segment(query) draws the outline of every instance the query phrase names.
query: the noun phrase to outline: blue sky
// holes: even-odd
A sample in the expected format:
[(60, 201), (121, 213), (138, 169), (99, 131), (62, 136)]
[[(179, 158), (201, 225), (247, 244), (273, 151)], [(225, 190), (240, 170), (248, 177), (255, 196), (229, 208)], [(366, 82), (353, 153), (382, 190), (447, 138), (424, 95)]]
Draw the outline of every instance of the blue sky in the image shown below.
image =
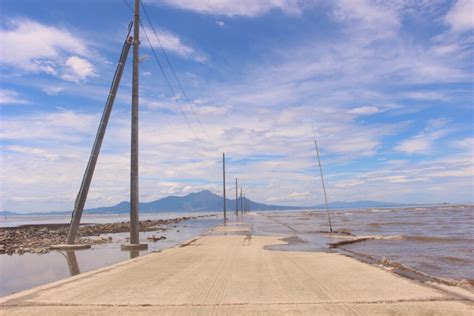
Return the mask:
[[(270, 0), (253, 1), (143, 0), (153, 24), (190, 102), (186, 103), (181, 93), (177, 93), (177, 103), (166, 84), (142, 32), (141, 55), (149, 57), (140, 63), (140, 201), (148, 201), (172, 194), (181, 195), (202, 189), (221, 193), (221, 152), (227, 152), (228, 195), (233, 196), (234, 177), (239, 177), (249, 198), (267, 203), (289, 205), (310, 205), (322, 203), (323, 197), (315, 156), (311, 123), (315, 127), (327, 182), (328, 196), (331, 201), (368, 199), (410, 203), (473, 202), (473, 1), (347, 0), (328, 1)], [(0, 40), (1, 172), (1, 209), (14, 211), (65, 210), (72, 209), (132, 13), (123, 0), (82, 1), (63, 1), (3, 0), (1, 4)], [(104, 142), (86, 207), (111, 205), (129, 198), (131, 62), (129, 58)], [(175, 90), (179, 91), (148, 22), (143, 15), (143, 23)]]

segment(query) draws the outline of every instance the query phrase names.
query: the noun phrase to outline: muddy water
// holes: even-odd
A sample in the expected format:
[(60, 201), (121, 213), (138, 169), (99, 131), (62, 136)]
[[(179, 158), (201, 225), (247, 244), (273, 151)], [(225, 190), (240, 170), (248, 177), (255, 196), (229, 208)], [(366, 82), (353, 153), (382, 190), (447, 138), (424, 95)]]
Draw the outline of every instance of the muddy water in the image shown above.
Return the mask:
[[(284, 235), (289, 245), (267, 246), (269, 250), (300, 251), (338, 251), (358, 257), (405, 266), (409, 269), (434, 277), (472, 285), (474, 281), (474, 206), (459, 206), (435, 206), (382, 209), (348, 209), (331, 211), (333, 226), (337, 233), (329, 234), (326, 212), (314, 211), (260, 212), (256, 214), (246, 214), (237, 218), (232, 216), (229, 221), (238, 221), (243, 225), (251, 227), (252, 235)], [(222, 217), (210, 217), (181, 222), (165, 232), (153, 232), (141, 233), (142, 242), (147, 242), (147, 237), (154, 235), (165, 235), (167, 239), (149, 243), (149, 251), (139, 252), (120, 251), (120, 244), (126, 242), (127, 234), (113, 234), (113, 243), (93, 246), (91, 250), (68, 252), (54, 251), (44, 255), (30, 254), (6, 256), (0, 254), (0, 296), (23, 290), (139, 256), (176, 245), (204, 233), (222, 222)], [(122, 221), (122, 218), (107, 218), (99, 217), (88, 221), (102, 223)], [(341, 245), (335, 248), (330, 248), (330, 244), (362, 238), (368, 238), (364, 241)], [(49, 223), (51, 219), (41, 219), (41, 223)], [(29, 224), (23, 219), (19, 219), (20, 224)], [(169, 213), (169, 218), (178, 216)], [(54, 222), (64, 222), (65, 218)]]
[[(338, 233), (329, 235), (327, 213), (319, 211), (293, 212), (263, 212), (256, 216), (248, 216), (246, 220), (252, 225), (254, 233), (263, 235), (280, 234), (293, 237), (289, 246), (268, 247), (269, 249), (315, 251), (338, 251), (400, 266), (440, 279), (474, 285), (474, 207), (470, 205), (455, 205), (451, 206), (435, 206), (381, 209), (348, 209), (331, 211), (333, 227)], [(359, 239), (366, 241), (345, 244), (331, 249), (328, 244), (336, 244), (342, 241), (351, 241)]]

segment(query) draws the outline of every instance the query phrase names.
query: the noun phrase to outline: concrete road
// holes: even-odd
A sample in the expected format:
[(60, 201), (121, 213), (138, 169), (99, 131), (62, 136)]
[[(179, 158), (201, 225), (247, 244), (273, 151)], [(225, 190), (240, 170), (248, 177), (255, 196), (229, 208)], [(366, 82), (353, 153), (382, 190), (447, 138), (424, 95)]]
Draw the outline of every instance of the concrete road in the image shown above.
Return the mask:
[(275, 251), (265, 250), (264, 246), (284, 243), (281, 236), (264, 237), (247, 235), (247, 227), (218, 227), (213, 233), (180, 246), (80, 275), (0, 299), (0, 313), (10, 315), (23, 314), (71, 315), (80, 314), (120, 314), (201, 315), (257, 314), (268, 315), (309, 314), (358, 314), (362, 315), (405, 314), (474, 315), (472, 293), (453, 287), (436, 287), (406, 279), (384, 270), (335, 253)]

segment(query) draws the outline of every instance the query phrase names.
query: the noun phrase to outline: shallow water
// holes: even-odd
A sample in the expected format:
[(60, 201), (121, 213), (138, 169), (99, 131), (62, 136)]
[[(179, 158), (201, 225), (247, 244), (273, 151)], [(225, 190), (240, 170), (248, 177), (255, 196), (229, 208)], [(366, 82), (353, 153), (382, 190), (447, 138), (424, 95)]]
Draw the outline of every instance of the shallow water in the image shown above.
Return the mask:
[[(171, 226), (166, 226), (169, 230), (163, 231), (140, 232), (140, 241), (148, 244), (148, 251), (122, 251), (120, 247), (122, 243), (126, 243), (130, 233), (106, 234), (100, 235), (105, 237), (113, 236), (113, 243), (94, 245), (89, 250), (69, 251), (54, 251), (44, 254), (0, 255), (0, 296), (2, 296), (48, 283), (81, 273), (123, 261), (174, 246), (206, 232), (223, 221), (221, 216), (215, 217), (205, 217), (183, 221)], [(174, 213), (162, 214), (143, 214), (140, 220), (166, 218), (175, 218), (185, 216), (205, 215), (201, 213)], [(158, 236), (165, 235), (166, 239), (155, 242), (146, 241), (152, 235)], [(100, 223), (111, 222), (117, 219), (116, 217), (108, 219), (104, 216), (100, 216)], [(22, 221), (23, 224), (33, 224), (30, 222)], [(122, 218), (118, 221), (128, 220)], [(49, 221), (43, 221), (45, 225)]]
[(374, 238), (368, 240), (338, 247), (334, 251), (346, 251), (375, 259), (380, 261), (384, 258), (436, 278), (448, 280), (467, 280), (472, 284), (474, 280), (474, 207), (470, 205), (454, 205), (452, 206), (434, 206), (403, 208), (369, 209), (347, 209), (331, 211), (331, 217), (334, 230), (349, 233), (353, 235), (323, 233), (329, 231), (327, 213), (319, 211), (293, 212), (271, 212), (259, 213), (263, 216), (247, 217), (254, 229), (254, 234), (278, 234), (296, 236), (300, 241), (287, 246), (268, 247), (268, 249), (313, 251), (317, 250), (330, 251), (328, 244), (360, 237)]
[[(279, 235), (288, 237), (289, 245), (266, 246), (271, 250), (298, 251), (340, 251), (376, 259), (380, 261), (384, 258), (436, 278), (460, 281), (467, 280), (472, 284), (474, 277), (474, 206), (434, 206), (403, 208), (365, 209), (341, 209), (330, 212), (334, 230), (347, 233), (329, 234), (327, 214), (322, 211), (298, 211), (260, 212), (255, 215), (249, 214), (236, 218), (232, 216), (229, 221), (251, 226), (253, 235)], [(125, 243), (129, 233), (113, 234), (113, 243), (93, 246), (91, 250), (68, 252), (54, 251), (46, 254), (0, 255), (0, 296), (27, 289), (132, 258), (136, 256), (171, 247), (204, 233), (222, 222), (222, 217), (219, 213), (217, 217), (202, 218), (180, 222), (166, 231), (140, 233), (141, 242), (148, 242), (149, 247), (148, 251), (133, 252), (120, 250), (120, 244)], [(16, 220), (17, 225), (37, 223), (68, 223), (69, 217), (59, 218), (37, 218)], [(86, 223), (105, 223), (127, 221), (126, 216), (102, 216), (84, 217)], [(143, 214), (140, 219), (156, 219), (198, 215), (203, 213), (162, 213), (158, 214)], [(358, 237), (370, 237), (375, 239), (341, 246), (332, 250), (327, 244)], [(155, 243), (146, 241), (147, 236), (164, 235), (168, 238)]]
[[(7, 216), (0, 217), (0, 227), (16, 227), (24, 225), (51, 224), (69, 224), (71, 219), (71, 215), (22, 215), (18, 216)], [(130, 215), (128, 214), (93, 214), (95, 215), (83, 214), (81, 221), (82, 224), (97, 224), (112, 223), (125, 222), (129, 221)], [(185, 216), (197, 216), (209, 213), (204, 212), (182, 213), (172, 212), (162, 212), (158, 213), (144, 213), (140, 214), (140, 220), (154, 220), (174, 218)]]

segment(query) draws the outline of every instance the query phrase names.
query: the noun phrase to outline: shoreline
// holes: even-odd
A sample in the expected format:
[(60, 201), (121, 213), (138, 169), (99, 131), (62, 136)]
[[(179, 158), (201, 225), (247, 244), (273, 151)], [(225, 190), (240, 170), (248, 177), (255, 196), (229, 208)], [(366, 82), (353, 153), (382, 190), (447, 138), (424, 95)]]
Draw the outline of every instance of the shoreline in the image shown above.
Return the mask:
[[(310, 234), (326, 237), (333, 237), (330, 242), (324, 243), (322, 247), (317, 247), (310, 241), (303, 240), (297, 236), (301, 231), (295, 229), (288, 224), (283, 223), (273, 218), (268, 218), (267, 214), (249, 213), (249, 216), (238, 219), (232, 218), (228, 223), (232, 226), (235, 220), (237, 225), (250, 225), (252, 235), (257, 236), (265, 236), (265, 231), (261, 231), (258, 225), (268, 225), (259, 218), (269, 219), (289, 229), (291, 233), (282, 239), (283, 244), (265, 246), (265, 249), (273, 251), (335, 252), (367, 264), (384, 269), (401, 276), (422, 283), (430, 282), (438, 285), (455, 286), (474, 293), (474, 281), (467, 278), (445, 278), (427, 273), (393, 260), (376, 254), (368, 254), (347, 249), (345, 245), (371, 240), (385, 239), (392, 240), (403, 240), (402, 236), (372, 236), (364, 235), (358, 236), (344, 230), (336, 230), (334, 235), (324, 230), (308, 230)], [(92, 244), (110, 244), (113, 248), (117, 243), (124, 242), (124, 231), (128, 232), (127, 222), (94, 224), (83, 223), (80, 229), (86, 229), (88, 234), (92, 232), (96, 234), (85, 238), (89, 238), (88, 242)], [(175, 224), (183, 220), (190, 220), (194, 218), (214, 217), (218, 214), (209, 214), (207, 215), (182, 217), (158, 220), (147, 220), (141, 221), (141, 232), (164, 232), (168, 230), (174, 231)], [(7, 228), (0, 228), (0, 232), (5, 231), (27, 230), (31, 229), (35, 230), (47, 228), (55, 228), (68, 229), (68, 224), (29, 224), (20, 226)], [(144, 236), (143, 241), (154, 242), (167, 238), (164, 236), (148, 234)], [(168, 244), (176, 238), (172, 236), (170, 241), (165, 241), (165, 246), (158, 246), (160, 250), (154, 251), (161, 251), (173, 246)], [(235, 234), (247, 235), (249, 233), (243, 230), (238, 232), (234, 230), (230, 233)], [(114, 240), (98, 236), (102, 234), (112, 234)], [(23, 252), (14, 251), (9, 253), (22, 256)], [(201, 230), (192, 240), (206, 233)], [(95, 269), (99, 267), (104, 267), (110, 265), (106, 263), (105, 265), (96, 265)], [(118, 234), (120, 240), (116, 240), (114, 233)], [(221, 229), (220, 234), (228, 234)], [(180, 243), (175, 245), (182, 245), (182, 237)], [(90, 255), (88, 260), (94, 260)], [(184, 236), (193, 236), (188, 233)], [(176, 230), (175, 236), (180, 232)], [(42, 254), (42, 252), (29, 252)], [(428, 238), (421, 236), (423, 240)], [(105, 245), (108, 249), (111, 246)], [(257, 224), (255, 228), (253, 222)]]
[[(218, 226), (208, 232), (172, 247), (131, 260), (112, 265), (49, 284), (0, 298), (0, 309), (10, 314), (61, 312), (76, 313), (127, 313), (131, 312), (188, 314), (194, 312), (221, 314), (270, 312), (275, 313), (364, 313), (427, 313), (442, 314), (446, 312), (468, 315), (472, 309), (473, 295), (450, 287), (449, 291), (440, 287), (422, 283), (398, 276), (385, 269), (336, 253), (264, 250), (265, 246), (287, 244), (282, 239), (291, 236), (253, 236), (250, 228), (228, 224), (225, 226)], [(101, 295), (89, 295), (96, 292), (99, 287)], [(248, 234), (241, 234), (246, 229)]]
[[(0, 255), (8, 255), (30, 253), (44, 254), (49, 252), (51, 245), (62, 243), (66, 238), (69, 227), (69, 224), (57, 224), (46, 223), (42, 224), (28, 224), (12, 227), (4, 227), (0, 228)], [(100, 237), (100, 235), (109, 234), (125, 233), (130, 231), (130, 222), (124, 222), (95, 224), (85, 223), (80, 225), (77, 238), (78, 242), (93, 245), (108, 243), (112, 242), (113, 237)], [(215, 213), (209, 215), (189, 216), (185, 216), (167, 219), (151, 220), (144, 220), (140, 221), (140, 232), (149, 232), (151, 231), (164, 232), (172, 228), (179, 222), (206, 217), (216, 217)], [(167, 237), (161, 236), (157, 237), (153, 236), (150, 241), (156, 241)]]

